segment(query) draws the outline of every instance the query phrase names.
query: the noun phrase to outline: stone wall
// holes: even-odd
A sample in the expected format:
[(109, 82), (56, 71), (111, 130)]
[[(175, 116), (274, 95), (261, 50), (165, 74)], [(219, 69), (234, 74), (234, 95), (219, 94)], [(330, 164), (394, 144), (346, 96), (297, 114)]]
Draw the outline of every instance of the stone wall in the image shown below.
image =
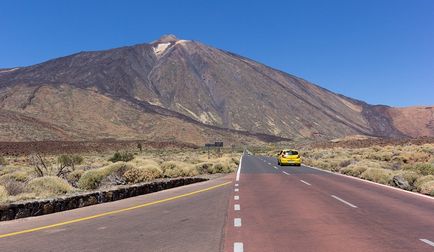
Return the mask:
[(33, 216), (37, 216), (74, 209), (77, 208), (118, 200), (163, 190), (208, 180), (204, 178), (178, 178), (162, 181), (145, 183), (128, 186), (124, 186), (112, 189), (83, 193), (76, 195), (70, 195), (57, 198), (42, 200), (38, 200), (19, 203), (13, 203), (2, 205), (0, 205), (0, 221), (4, 221)]

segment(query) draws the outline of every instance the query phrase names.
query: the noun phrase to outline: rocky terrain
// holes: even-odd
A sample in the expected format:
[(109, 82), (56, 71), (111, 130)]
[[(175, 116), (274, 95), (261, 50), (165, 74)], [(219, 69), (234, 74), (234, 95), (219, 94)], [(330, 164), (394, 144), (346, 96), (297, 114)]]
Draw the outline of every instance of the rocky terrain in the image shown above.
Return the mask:
[(395, 108), (379, 105), (375, 106), (331, 92), (300, 78), (269, 67), (241, 56), (205, 45), (197, 41), (181, 40), (169, 34), (149, 44), (142, 44), (101, 51), (83, 52), (26, 67), (5, 69), (0, 70), (0, 141), (83, 140), (90, 140), (111, 138), (118, 139), (140, 139), (152, 141), (176, 141), (201, 145), (216, 139), (238, 144), (252, 144), (303, 139), (330, 139), (352, 135), (363, 135), (381, 137), (414, 137), (434, 135), (434, 107)]

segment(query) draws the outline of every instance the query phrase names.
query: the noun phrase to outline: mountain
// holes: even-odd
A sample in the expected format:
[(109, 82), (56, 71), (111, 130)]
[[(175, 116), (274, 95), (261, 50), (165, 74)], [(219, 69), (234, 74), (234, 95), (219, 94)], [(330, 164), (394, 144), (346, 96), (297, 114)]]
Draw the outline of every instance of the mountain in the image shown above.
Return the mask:
[(233, 143), (249, 142), (280, 141), (305, 138), (331, 139), (351, 135), (362, 135), (386, 137), (415, 137), (425, 135), (434, 136), (434, 107), (396, 108), (379, 105), (372, 105), (334, 93), (300, 78), (269, 67), (244, 57), (190, 40), (181, 40), (172, 35), (167, 35), (149, 44), (141, 44), (102, 51), (82, 52), (26, 67), (0, 70), (0, 140), (36, 140), (59, 139), (65, 140), (105, 138), (127, 139), (172, 140), (201, 144), (214, 139), (224, 139)]

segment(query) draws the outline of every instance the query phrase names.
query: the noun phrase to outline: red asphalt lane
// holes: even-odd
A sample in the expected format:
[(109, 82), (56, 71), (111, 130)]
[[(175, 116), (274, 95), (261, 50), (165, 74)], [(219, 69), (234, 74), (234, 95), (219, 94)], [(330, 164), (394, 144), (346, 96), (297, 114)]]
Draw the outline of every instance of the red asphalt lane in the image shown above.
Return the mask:
[[(318, 171), (305, 167), (280, 167), (275, 164), (275, 159), (265, 158), (265, 162), (254, 156), (245, 156), (239, 183), (239, 192), (234, 192), (230, 199), (225, 229), (225, 242), (224, 251), (234, 251), (234, 242), (243, 242), (244, 251), (389, 251), (434, 251), (433, 247), (419, 240), (423, 238), (434, 241), (434, 199), (425, 198), (340, 176)], [(332, 197), (332, 194), (358, 207), (354, 208)], [(242, 227), (234, 227), (234, 218), (242, 218)], [(241, 210), (236, 212), (232, 206), (240, 203)], [(241, 198), (235, 201), (233, 195), (237, 195)], [(308, 185), (299, 180), (312, 184)], [(284, 171), (291, 175), (286, 175)]]

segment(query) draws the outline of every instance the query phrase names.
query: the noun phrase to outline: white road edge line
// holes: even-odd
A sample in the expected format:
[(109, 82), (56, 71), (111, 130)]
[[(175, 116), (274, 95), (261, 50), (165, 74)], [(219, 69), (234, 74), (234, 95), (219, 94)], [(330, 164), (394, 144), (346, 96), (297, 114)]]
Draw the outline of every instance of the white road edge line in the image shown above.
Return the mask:
[(341, 202), (351, 207), (356, 208), (358, 207), (338, 197), (334, 195), (332, 195), (330, 196)]
[(241, 242), (235, 242), (234, 245), (234, 252), (244, 252), (243, 247), (243, 243)]
[(239, 181), (240, 177), (240, 173), (242, 165), (242, 161), (243, 155), (241, 155), (239, 163), (239, 165), (236, 176), (236, 181)]
[(234, 200), (239, 200), (239, 196), (237, 195), (235, 195), (234, 198)]
[(431, 241), (427, 239), (418, 239), (421, 241), (433, 247), (434, 247), (434, 242)]
[(311, 184), (303, 180), (300, 180), (301, 182), (305, 184), (310, 186)]
[(323, 172), (332, 174), (356, 180), (363, 182), (368, 183), (379, 186), (394, 190), (410, 194), (416, 196), (423, 197), (429, 199), (434, 200), (434, 197), (413, 192), (401, 189), (391, 186), (381, 184), (367, 180), (362, 179), (360, 178), (347, 175), (333, 172), (325, 170), (315, 167), (307, 165), (302, 165), (304, 166), (313, 169), (318, 170)]
[(235, 212), (236, 211), (240, 211), (240, 205), (239, 204), (235, 204), (234, 207)]
[(284, 174), (289, 175), (290, 175), (290, 174), (284, 171), (282, 171)]
[(241, 222), (241, 218), (234, 218), (234, 227), (241, 227), (242, 223)]

